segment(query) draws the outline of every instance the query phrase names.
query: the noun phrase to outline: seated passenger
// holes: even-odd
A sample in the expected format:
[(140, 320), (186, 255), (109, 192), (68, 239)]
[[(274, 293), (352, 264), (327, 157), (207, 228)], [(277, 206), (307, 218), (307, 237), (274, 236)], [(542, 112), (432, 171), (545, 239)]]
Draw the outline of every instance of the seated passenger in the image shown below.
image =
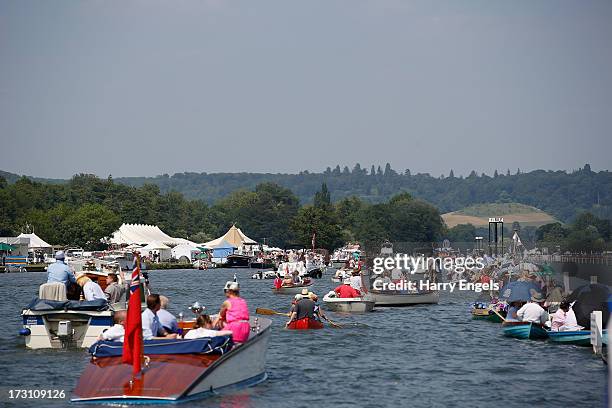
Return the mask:
[(51, 264), (47, 268), (47, 283), (59, 282), (63, 283), (67, 286), (71, 283), (76, 283), (75, 277), (65, 262), (65, 255), (63, 251), (57, 251), (55, 255), (56, 262)]
[(346, 278), (345, 280), (344, 278), (343, 284), (335, 288), (334, 290), (338, 296), (338, 297), (343, 298), (356, 298), (361, 296), (361, 293), (357, 290), (352, 287), (350, 278)]
[(274, 280), (274, 286), (277, 290), (281, 288), (283, 283), (283, 281), (279, 273), (276, 273), (276, 276)]
[(117, 274), (113, 273), (108, 273), (106, 280), (107, 285), (104, 291), (107, 297), (110, 304), (117, 303), (124, 299), (125, 291), (124, 287), (118, 283), (118, 279)]
[(90, 301), (98, 299), (102, 299), (107, 300), (106, 296), (99, 285), (84, 274), (79, 274), (76, 279), (78, 285), (82, 287), (84, 297), (86, 301)]
[(222, 304), (217, 318), (215, 319), (214, 326), (224, 330), (229, 330), (233, 332), (233, 338), (234, 342), (242, 343), (247, 341), (250, 333), (249, 311), (246, 301), (240, 297), (238, 282), (227, 281), (224, 290), (226, 299)]
[(161, 307), (159, 311), (157, 312), (157, 316), (162, 327), (169, 333), (178, 333), (178, 323), (176, 317), (166, 310), (169, 303), (169, 299), (166, 296), (160, 295), (160, 301)]
[(517, 314), (518, 310), (520, 309), (522, 305), (518, 302), (511, 302), (508, 307), (507, 314), (505, 320), (506, 321), (519, 321)]
[(301, 299), (297, 301), (289, 317), (289, 321), (285, 322), (287, 327), (292, 321), (297, 320), (306, 319), (304, 318), (315, 319), (315, 314), (316, 304), (308, 295), (308, 291), (309, 290), (305, 289), (307, 295), (301, 295)]
[(581, 330), (584, 328), (578, 325), (575, 314), (569, 303), (566, 300), (560, 303), (559, 308), (553, 316), (551, 330), (558, 331), (576, 331)]
[(543, 303), (544, 299), (538, 294), (531, 297), (531, 301), (520, 308), (517, 312), (517, 316), (519, 320), (525, 322), (538, 323), (544, 325), (548, 320), (548, 313), (541, 307), (539, 303)]
[(190, 330), (185, 334), (184, 339), (192, 339), (208, 337), (223, 336), (228, 335), (232, 335), (232, 331), (226, 330), (214, 330), (211, 318), (207, 315), (201, 315), (197, 317), (194, 329)]
[(124, 326), (126, 317), (127, 314), (125, 310), (122, 310), (115, 312), (113, 317), (114, 325), (110, 328), (105, 330), (98, 338), (99, 340), (114, 341), (124, 342), (125, 328)]
[(142, 320), (143, 339), (148, 340), (161, 337), (166, 338), (176, 338), (178, 335), (168, 333), (162, 326), (157, 316), (157, 312), (161, 309), (161, 302), (159, 294), (152, 294), (147, 296), (147, 308), (143, 311), (141, 316)]

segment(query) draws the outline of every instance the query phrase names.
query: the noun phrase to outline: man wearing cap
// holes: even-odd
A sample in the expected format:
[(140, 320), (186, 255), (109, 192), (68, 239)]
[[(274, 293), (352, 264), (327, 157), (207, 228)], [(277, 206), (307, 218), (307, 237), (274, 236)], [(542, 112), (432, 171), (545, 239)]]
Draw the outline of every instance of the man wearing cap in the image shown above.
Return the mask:
[(357, 290), (351, 286), (351, 278), (345, 278), (342, 285), (338, 286), (334, 290), (339, 298), (353, 298), (360, 297), (361, 293)]
[(545, 301), (540, 294), (533, 294), (530, 301), (518, 310), (516, 314), (519, 320), (525, 322), (544, 324), (548, 321), (549, 317), (548, 313), (539, 305)]
[(65, 262), (65, 255), (63, 251), (57, 251), (55, 255), (56, 262), (49, 265), (47, 269), (48, 275), (47, 283), (51, 283), (55, 282), (64, 283), (67, 287), (69, 283), (76, 283), (75, 277), (70, 270), (68, 266)]

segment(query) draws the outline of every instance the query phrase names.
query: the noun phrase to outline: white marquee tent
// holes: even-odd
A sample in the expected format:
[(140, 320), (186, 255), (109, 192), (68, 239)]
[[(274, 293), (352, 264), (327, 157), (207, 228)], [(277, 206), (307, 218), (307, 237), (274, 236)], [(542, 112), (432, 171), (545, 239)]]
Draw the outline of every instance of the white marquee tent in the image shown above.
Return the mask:
[(147, 245), (154, 242), (162, 243), (168, 246), (173, 246), (185, 243), (193, 245), (196, 244), (184, 238), (175, 238), (171, 237), (162, 231), (158, 226), (142, 224), (123, 224), (113, 235), (110, 241), (112, 244), (121, 245), (131, 245), (136, 244), (143, 245)]
[(160, 261), (165, 261), (170, 259), (172, 255), (171, 248), (163, 243), (154, 241), (144, 247), (140, 249), (141, 255), (151, 257), (152, 254), (156, 252), (160, 254)]
[(29, 249), (50, 249), (53, 247), (52, 246), (43, 240), (34, 233), (27, 234), (23, 233), (16, 238), (28, 238), (29, 240), (29, 246), (28, 244)]
[(198, 247), (185, 243), (184, 244), (180, 244), (172, 248), (172, 257), (178, 260), (182, 257), (187, 257), (191, 263), (196, 259), (197, 255), (202, 252)]

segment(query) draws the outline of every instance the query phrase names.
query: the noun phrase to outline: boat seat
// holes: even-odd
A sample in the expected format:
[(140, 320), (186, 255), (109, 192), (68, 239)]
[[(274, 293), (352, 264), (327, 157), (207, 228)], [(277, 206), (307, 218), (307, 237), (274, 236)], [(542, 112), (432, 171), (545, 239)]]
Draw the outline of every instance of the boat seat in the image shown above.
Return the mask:
[(67, 301), (66, 288), (66, 284), (59, 282), (54, 282), (50, 283), (46, 283), (39, 286), (39, 299), (58, 301)]

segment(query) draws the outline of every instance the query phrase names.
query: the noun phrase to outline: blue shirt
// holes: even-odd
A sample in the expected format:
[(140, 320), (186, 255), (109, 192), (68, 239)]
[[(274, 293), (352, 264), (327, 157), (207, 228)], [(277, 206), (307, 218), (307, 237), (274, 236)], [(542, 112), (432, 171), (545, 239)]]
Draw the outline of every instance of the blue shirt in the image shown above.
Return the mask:
[(170, 333), (177, 333), (178, 329), (178, 325), (177, 320), (171, 313), (164, 309), (160, 309), (157, 313), (157, 317), (161, 325), (165, 329)]
[(148, 340), (154, 337), (158, 336), (161, 329), (161, 325), (157, 316), (148, 308), (142, 313), (141, 317), (142, 321), (143, 337), (144, 340)]
[(59, 260), (54, 263), (50, 264), (47, 269), (48, 274), (48, 278), (47, 283), (58, 282), (65, 283), (67, 286), (69, 282), (76, 283), (76, 279), (65, 262)]

